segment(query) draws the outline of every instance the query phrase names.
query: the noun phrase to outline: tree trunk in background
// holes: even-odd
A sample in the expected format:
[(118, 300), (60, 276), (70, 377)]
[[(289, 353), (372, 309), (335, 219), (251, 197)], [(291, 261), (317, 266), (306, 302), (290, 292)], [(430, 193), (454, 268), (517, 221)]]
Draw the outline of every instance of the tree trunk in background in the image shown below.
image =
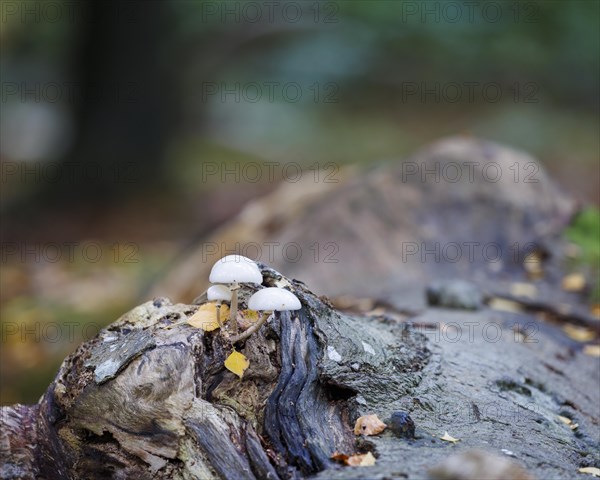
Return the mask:
[[(82, 98), (74, 107), (75, 115), (76, 137), (74, 146), (66, 159), (64, 169), (71, 174), (58, 176), (66, 184), (50, 183), (46, 192), (50, 200), (105, 202), (137, 187), (143, 188), (149, 184), (158, 184), (166, 141), (169, 134), (170, 91), (167, 74), (162, 65), (161, 52), (168, 27), (168, 8), (163, 2), (126, 1), (89, 2), (84, 20), (76, 24), (80, 29), (75, 36), (82, 43), (78, 58), (73, 67), (77, 84), (81, 86)], [(73, 172), (84, 175), (86, 182), (72, 182)]]

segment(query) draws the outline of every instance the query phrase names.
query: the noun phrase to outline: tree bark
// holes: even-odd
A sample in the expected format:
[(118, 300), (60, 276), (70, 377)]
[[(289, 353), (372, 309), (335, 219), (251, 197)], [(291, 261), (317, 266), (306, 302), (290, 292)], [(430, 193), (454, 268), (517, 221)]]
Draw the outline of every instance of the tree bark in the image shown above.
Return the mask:
[[(240, 349), (251, 363), (242, 380), (225, 369), (222, 363), (232, 348), (218, 332), (207, 333), (187, 325), (165, 328), (193, 314), (197, 306), (170, 303), (167, 299), (156, 299), (132, 310), (66, 359), (56, 378), (38, 405), (2, 407), (2, 478), (116, 478), (223, 478), (227, 479), (298, 478), (317, 474), (317, 478), (423, 478), (427, 469), (453, 452), (472, 446), (484, 447), (499, 454), (506, 448), (540, 478), (569, 478), (579, 467), (598, 464), (598, 392), (588, 386), (598, 382), (597, 361), (576, 351), (575, 342), (557, 338), (556, 329), (527, 314), (431, 309), (407, 322), (382, 311), (376, 316), (346, 315), (311, 293), (302, 283), (288, 279), (263, 266), (266, 286), (289, 285), (304, 305), (298, 313), (278, 313)], [(357, 438), (351, 430), (358, 415), (375, 413), (385, 420), (395, 411), (409, 412), (417, 426), (416, 440), (398, 438), (388, 430), (376, 437)], [(376, 465), (367, 469), (338, 466), (330, 458), (335, 451), (350, 454), (369, 450), (379, 458)], [(515, 341), (514, 322), (529, 326), (530, 337)], [(456, 445), (439, 440), (446, 430), (461, 442)], [(559, 420), (558, 414), (572, 419), (579, 427), (574, 431)], [(252, 291), (246, 287), (241, 293), (242, 306)], [(442, 322), (454, 330), (439, 329)]]

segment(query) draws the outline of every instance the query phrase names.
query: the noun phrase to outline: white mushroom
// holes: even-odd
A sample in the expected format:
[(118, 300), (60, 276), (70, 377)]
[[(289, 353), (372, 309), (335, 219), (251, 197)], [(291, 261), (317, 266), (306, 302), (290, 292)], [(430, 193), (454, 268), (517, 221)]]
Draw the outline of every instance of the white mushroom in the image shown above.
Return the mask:
[(211, 283), (224, 284), (228, 284), (232, 294), (231, 298), (230, 321), (234, 333), (237, 333), (237, 308), (238, 304), (237, 291), (239, 288), (239, 283), (246, 283), (261, 284), (263, 280), (261, 272), (255, 262), (246, 257), (239, 255), (229, 255), (217, 261), (212, 268), (210, 274), (209, 279)]
[(222, 329), (222, 324), (220, 316), (220, 308), (222, 301), (230, 302), (232, 298), (232, 292), (227, 286), (223, 285), (214, 285), (209, 287), (206, 293), (208, 301), (215, 301), (218, 307), (216, 310), (217, 322)]
[(212, 283), (224, 284), (241, 283), (262, 283), (262, 275), (257, 265), (251, 260), (245, 257), (236, 255), (229, 255), (217, 261), (212, 268), (210, 273), (209, 280)]
[(233, 262), (237, 263), (242, 262), (248, 263), (254, 266), (256, 266), (256, 265), (255, 261), (249, 258), (242, 255), (237, 254), (233, 254), (231, 255), (227, 255), (219, 260), (219, 262), (223, 262), (224, 263), (229, 262)]
[(261, 318), (252, 326), (247, 330), (239, 335), (235, 336), (231, 338), (232, 343), (238, 342), (247, 338), (260, 329), (269, 317), (275, 311), (289, 311), (301, 309), (301, 304), (298, 298), (290, 291), (274, 287), (269, 287), (258, 291), (250, 297), (248, 304), (248, 309), (259, 311), (263, 311)]
[(224, 301), (231, 301), (232, 293), (230, 289), (224, 285), (214, 285), (209, 287), (207, 291), (207, 301), (215, 301), (219, 302)]
[(249, 299), (248, 306), (250, 310), (275, 311), (280, 311), (297, 310), (301, 308), (301, 305), (299, 300), (294, 294), (287, 290), (281, 288), (269, 287), (258, 291)]

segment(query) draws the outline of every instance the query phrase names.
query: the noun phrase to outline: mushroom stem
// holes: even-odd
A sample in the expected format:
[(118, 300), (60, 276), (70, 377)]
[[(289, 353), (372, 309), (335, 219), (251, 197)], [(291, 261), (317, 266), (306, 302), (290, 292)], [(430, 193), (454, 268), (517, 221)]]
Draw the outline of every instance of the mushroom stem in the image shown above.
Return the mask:
[(238, 335), (230, 337), (231, 342), (234, 343), (244, 340), (251, 336), (253, 333), (257, 332), (270, 316), (273, 312), (270, 311), (268, 312), (265, 311), (260, 319), (256, 323), (246, 330)]
[(230, 289), (232, 292), (231, 304), (230, 313), (230, 321), (232, 330), (234, 334), (238, 333), (237, 317), (238, 301), (237, 291), (240, 288), (238, 283), (234, 282), (231, 286)]

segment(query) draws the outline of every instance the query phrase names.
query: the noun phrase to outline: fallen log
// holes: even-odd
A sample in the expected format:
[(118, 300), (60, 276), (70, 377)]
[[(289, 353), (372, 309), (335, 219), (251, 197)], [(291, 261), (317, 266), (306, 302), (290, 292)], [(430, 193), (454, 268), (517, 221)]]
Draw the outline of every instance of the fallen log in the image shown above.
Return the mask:
[[(429, 468), (452, 453), (470, 447), (509, 452), (539, 478), (568, 478), (581, 466), (598, 465), (598, 392), (588, 386), (598, 380), (597, 361), (558, 341), (552, 326), (541, 326), (528, 338), (516, 338), (512, 324), (521, 322), (532, 327), (535, 318), (516, 314), (505, 316), (486, 309), (475, 311), (432, 309), (408, 321), (399, 321), (383, 313), (373, 316), (348, 315), (335, 310), (327, 301), (314, 295), (300, 282), (288, 279), (263, 265), (264, 286), (287, 286), (302, 300), (301, 311), (277, 313), (262, 329), (237, 347), (251, 363), (241, 380), (222, 365), (232, 347), (218, 330), (209, 333), (181, 322), (191, 316), (198, 307), (157, 299), (134, 308), (68, 357), (38, 405), (2, 407), (2, 478), (70, 479), (75, 478), (199, 478), (203, 479), (320, 478), (423, 478)], [(351, 429), (359, 416), (374, 413), (385, 420), (398, 411), (409, 413), (416, 424), (415, 438), (400, 438), (388, 429), (376, 437), (356, 437)], [(344, 467), (330, 458), (337, 451), (350, 455), (370, 451), (378, 460), (372, 467)], [(445, 431), (461, 441), (456, 444), (442, 440)], [(241, 297), (242, 309), (252, 288), (246, 287)], [(574, 430), (558, 416), (571, 419)], [(452, 334), (440, 325), (453, 326)]]
[[(287, 278), (262, 263), (263, 287), (285, 286), (302, 301), (301, 311), (277, 313), (256, 333), (235, 346), (251, 363), (241, 380), (223, 365), (234, 346), (217, 330), (209, 333), (185, 323), (206, 299), (179, 305), (161, 297), (136, 307), (68, 357), (38, 405), (2, 407), (1, 478), (79, 479), (112, 478), (288, 479), (415, 478), (451, 478), (458, 462), (441, 463), (457, 453), (477, 464), (484, 457), (473, 448), (512, 462), (492, 461), (500, 469), (490, 478), (507, 478), (506, 471), (514, 472), (514, 478), (572, 478), (582, 468), (599, 467), (600, 371), (597, 358), (585, 353), (586, 344), (562, 334), (561, 322), (595, 325), (581, 294), (561, 291), (560, 282), (565, 273), (565, 242), (560, 235), (576, 210), (576, 203), (556, 189), (541, 171), (537, 184), (518, 183), (442, 185), (402, 179), (398, 166), (388, 167), (297, 202), (294, 216), (272, 224), (255, 220), (262, 216), (246, 214), (214, 236), (244, 241), (325, 242), (336, 228), (341, 262), (337, 264), (309, 261), (275, 265), (299, 279)], [(473, 240), (498, 243), (505, 252), (514, 242), (535, 244), (545, 274), (532, 279), (521, 255), (507, 257), (507, 262), (400, 262), (402, 241), (430, 247), (429, 241), (464, 243)], [(433, 166), (437, 162), (496, 162), (505, 172), (516, 161), (530, 163), (530, 158), (482, 141), (450, 140), (418, 154), (412, 161)], [(185, 285), (185, 295), (194, 298), (207, 282), (206, 259), (198, 252), (163, 285)], [(352, 430), (358, 417), (374, 413), (389, 426), (377, 436), (356, 436)], [(373, 453), (375, 466), (346, 467), (332, 458), (335, 452), (346, 455)], [(398, 435), (413, 428), (391, 428), (408, 414), (414, 423), (414, 436)], [(242, 310), (256, 287), (245, 286), (239, 295)], [(497, 299), (511, 299), (511, 308), (499, 308)], [(338, 296), (333, 302), (311, 291)], [(269, 210), (267, 198), (254, 211)], [(560, 317), (548, 323), (545, 313)]]

